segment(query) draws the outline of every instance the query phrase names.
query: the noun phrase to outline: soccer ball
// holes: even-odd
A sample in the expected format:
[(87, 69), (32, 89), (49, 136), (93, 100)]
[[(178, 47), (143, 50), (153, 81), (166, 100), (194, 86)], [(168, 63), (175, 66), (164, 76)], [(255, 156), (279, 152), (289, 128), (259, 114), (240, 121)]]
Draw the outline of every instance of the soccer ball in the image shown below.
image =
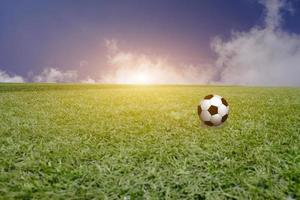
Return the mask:
[(206, 125), (211, 126), (218, 126), (225, 122), (228, 117), (229, 111), (229, 106), (226, 100), (220, 96), (218, 95), (207, 95), (203, 99), (198, 106), (198, 114), (200, 118)]

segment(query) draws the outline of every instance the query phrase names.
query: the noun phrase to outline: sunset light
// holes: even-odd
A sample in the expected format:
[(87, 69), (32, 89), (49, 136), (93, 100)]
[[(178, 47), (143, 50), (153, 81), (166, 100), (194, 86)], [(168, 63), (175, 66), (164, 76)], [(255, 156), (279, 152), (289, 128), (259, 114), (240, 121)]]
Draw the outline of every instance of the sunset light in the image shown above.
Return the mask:
[(151, 80), (149, 75), (143, 72), (139, 73), (138, 73), (134, 75), (133, 83), (140, 84), (149, 84)]
[(142, 71), (143, 72), (131, 70), (127, 70), (125, 73), (121, 73), (121, 75), (117, 77), (117, 79), (118, 80), (114, 81), (120, 84), (149, 84), (154, 83), (154, 81), (153, 76), (149, 73)]

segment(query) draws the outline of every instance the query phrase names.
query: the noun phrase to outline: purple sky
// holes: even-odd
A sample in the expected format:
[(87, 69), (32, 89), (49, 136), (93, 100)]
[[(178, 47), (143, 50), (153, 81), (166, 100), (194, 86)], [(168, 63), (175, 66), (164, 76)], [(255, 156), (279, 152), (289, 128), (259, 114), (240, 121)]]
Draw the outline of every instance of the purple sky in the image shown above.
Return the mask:
[[(300, 34), (300, 1), (260, 0), (232, 0), (228, 1), (220, 0), (147, 0), (120, 0), (114, 1), (102, 0), (3, 0), (0, 3), (0, 69), (2, 73), (8, 76), (20, 75), (27, 81), (43, 80), (42, 76), (54, 69), (58, 72), (52, 73), (65, 73), (71, 77), (73, 72), (76, 72), (76, 80), (82, 80), (88, 78), (95, 80), (99, 80), (114, 67), (107, 57), (111, 56), (106, 41), (117, 41), (119, 52), (112, 54), (117, 57), (120, 53), (134, 55), (146, 56), (150, 59), (158, 57), (167, 60), (168, 64), (178, 68), (189, 65), (197, 66), (210, 65), (210, 68), (217, 68), (216, 63), (220, 55), (211, 48), (212, 42), (216, 37), (220, 37), (223, 41), (231, 41), (233, 32), (247, 32), (256, 27), (263, 27), (266, 22), (266, 7), (264, 2), (284, 2), (284, 8), (281, 13), (282, 19), (280, 29), (289, 34)], [(218, 81), (220, 75), (212, 77), (212, 81)], [(65, 82), (63, 77), (57, 81)]]

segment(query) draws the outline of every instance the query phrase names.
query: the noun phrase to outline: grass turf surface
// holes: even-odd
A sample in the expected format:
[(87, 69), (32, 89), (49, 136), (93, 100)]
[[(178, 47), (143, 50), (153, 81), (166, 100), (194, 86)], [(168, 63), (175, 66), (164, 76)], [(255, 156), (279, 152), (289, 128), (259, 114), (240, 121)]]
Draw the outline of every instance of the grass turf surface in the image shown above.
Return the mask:
[[(136, 86), (102, 85), (0, 84), (0, 198), (45, 199), (178, 199), (300, 199), (300, 88), (259, 88), (237, 87), (183, 86)], [(201, 97), (211, 93), (223, 96), (228, 100), (231, 109), (228, 121), (221, 128), (209, 128), (200, 125), (197, 113), (197, 105)]]

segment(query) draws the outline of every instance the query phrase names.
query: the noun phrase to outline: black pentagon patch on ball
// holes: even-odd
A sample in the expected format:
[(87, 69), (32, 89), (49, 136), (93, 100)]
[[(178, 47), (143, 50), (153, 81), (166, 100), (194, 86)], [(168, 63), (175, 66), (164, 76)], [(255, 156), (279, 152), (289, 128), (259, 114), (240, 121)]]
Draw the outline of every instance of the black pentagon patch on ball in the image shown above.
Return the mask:
[(204, 99), (208, 99), (208, 100), (212, 98), (214, 96), (212, 95), (208, 95), (204, 97)]
[(209, 121), (205, 121), (204, 123), (209, 126), (213, 126), (214, 124), (213, 123)]
[(225, 106), (229, 106), (228, 105), (227, 101), (223, 98), (221, 98), (222, 104), (224, 104)]
[(202, 106), (198, 105), (198, 115), (200, 116), (202, 111), (201, 107)]
[(213, 105), (211, 105), (208, 110), (211, 115), (214, 115), (218, 113), (218, 107), (217, 107)]
[(224, 122), (227, 120), (228, 116), (228, 114), (227, 114), (223, 116), (221, 121)]

